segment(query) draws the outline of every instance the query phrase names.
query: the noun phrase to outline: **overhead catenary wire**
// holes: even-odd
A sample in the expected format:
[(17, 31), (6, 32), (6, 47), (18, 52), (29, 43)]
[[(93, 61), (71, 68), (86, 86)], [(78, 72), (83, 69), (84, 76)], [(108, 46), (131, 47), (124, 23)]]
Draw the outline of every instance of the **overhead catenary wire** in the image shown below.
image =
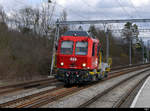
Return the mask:
[[(58, 3), (57, 2), (57, 6), (62, 7), (62, 8), (67, 10), (71, 12), (75, 15), (81, 18), (87, 19), (88, 18), (84, 16), (71, 8), (68, 8), (67, 6), (67, 8)], [(117, 3), (119, 3), (121, 7), (124, 11), (125, 12), (130, 16), (130, 15), (127, 11), (122, 5), (120, 2), (122, 0), (115, 0), (119, 2)], [(26, 2), (24, 2), (19, 0), (13, 0), (16, 1), (17, 4), (22, 5)], [(93, 7), (91, 6), (93, 5), (91, 5), (84, 0), (82, 2), (86, 3), (87, 6), (93, 8), (95, 10), (97, 10)], [(135, 4), (131, 3), (132, 5), (136, 10), (137, 11), (138, 11), (134, 5)], [(14, 8), (14, 10), (18, 10), (16, 9)], [(105, 14), (102, 15), (107, 16)], [(131, 0), (130, 0), (131, 2), (133, 1)], [(40, 0), (43, 1), (44, 1), (44, 0)], [(52, 3), (54, 3), (53, 1)], [(48, 0), (45, 0), (46, 1)], [(10, 8), (10, 10), (11, 10), (11, 9)], [(56, 14), (55, 13), (55, 15), (56, 15)]]
[[(87, 17), (85, 17), (73, 10), (69, 8), (66, 9), (65, 7), (61, 5), (57, 2), (56, 1), (56, 5), (61, 7), (62, 8), (67, 10), (71, 12), (81, 18), (87, 19)], [(53, 2), (52, 1), (52, 3), (53, 3)]]
[[(94, 10), (95, 10), (96, 13), (98, 11), (94, 8), (96, 7), (94, 7), (88, 3), (84, 0), (81, 0), (84, 4)], [(105, 17), (103, 18), (109, 18), (114, 19), (110, 16), (109, 16), (104, 13), (99, 13)], [(106, 24), (103, 24), (104, 30), (106, 30), (107, 26), (106, 28)]]
[(123, 12), (127, 14), (126, 15), (130, 17), (131, 18), (133, 18), (133, 16), (130, 16), (130, 15), (126, 9), (125, 10), (124, 6), (122, 6), (122, 3), (121, 5), (120, 0), (116, 0), (118, 4), (120, 7), (121, 8), (122, 8)]
[[(135, 11), (138, 17), (143, 18), (137, 13), (139, 13), (135, 6), (134, 5), (132, 1), (133, 0), (129, 0), (132, 7)], [(140, 26), (140, 23), (139, 24)]]
[(14, 0), (15, 2), (16, 3), (20, 5), (24, 5), (26, 3), (20, 0)]
[(137, 13), (139, 13), (137, 9), (134, 5), (132, 1), (133, 0), (130, 0), (130, 3), (131, 5), (135, 11), (138, 17), (139, 16), (141, 19), (142, 17)]
[[(22, 0), (23, 1), (19, 0), (14, 0), (17, 5), (22, 6), (20, 8), (32, 7), (32, 4), (31, 3), (27, 3), (30, 1)], [(16, 5), (14, 8), (16, 9)]]
[(124, 8), (120, 2), (120, 0), (116, 0), (118, 4), (122, 9), (124, 13), (127, 13), (125, 14), (131, 18), (134, 18), (131, 16), (130, 15), (126, 9)]
[[(133, 0), (130, 0), (130, 2), (132, 6), (135, 10), (138, 17), (142, 18), (142, 17), (139, 12), (139, 11), (134, 5), (132, 1)], [(146, 23), (145, 26), (146, 28), (148, 26), (149, 28), (150, 24), (150, 23)]]
[[(92, 6), (84, 0), (81, 0), (84, 4), (97, 12), (97, 9), (96, 11), (95, 7)], [(108, 17), (112, 19), (114, 19), (110, 16), (108, 16), (103, 13), (101, 13), (105, 18), (109, 18)]]

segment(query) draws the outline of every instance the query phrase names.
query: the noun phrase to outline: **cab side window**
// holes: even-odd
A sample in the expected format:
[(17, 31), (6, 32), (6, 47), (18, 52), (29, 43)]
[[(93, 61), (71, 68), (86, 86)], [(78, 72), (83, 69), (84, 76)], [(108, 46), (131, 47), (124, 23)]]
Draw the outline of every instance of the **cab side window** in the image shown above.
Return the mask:
[(92, 52), (92, 56), (95, 56), (95, 43), (93, 43)]

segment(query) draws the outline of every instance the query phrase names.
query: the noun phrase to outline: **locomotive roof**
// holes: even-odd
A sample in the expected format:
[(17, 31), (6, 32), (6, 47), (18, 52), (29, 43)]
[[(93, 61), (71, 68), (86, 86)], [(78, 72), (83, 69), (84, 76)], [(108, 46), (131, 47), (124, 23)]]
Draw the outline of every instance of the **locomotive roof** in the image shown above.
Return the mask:
[(64, 33), (63, 36), (76, 36), (81, 37), (79, 36), (85, 37), (89, 37), (89, 33), (85, 31), (68, 31)]

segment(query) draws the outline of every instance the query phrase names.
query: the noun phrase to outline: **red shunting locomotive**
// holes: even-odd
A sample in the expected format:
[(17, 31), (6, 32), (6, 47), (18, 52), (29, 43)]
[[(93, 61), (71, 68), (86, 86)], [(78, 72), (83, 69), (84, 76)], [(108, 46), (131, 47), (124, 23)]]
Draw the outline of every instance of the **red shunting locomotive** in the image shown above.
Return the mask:
[(58, 44), (57, 54), (57, 71), (56, 78), (61, 81), (65, 82), (66, 84), (70, 84), (88, 82), (97, 80), (107, 76), (107, 73), (104, 72), (107, 72), (103, 70), (102, 65), (102, 59), (101, 46), (98, 39), (93, 38), (89, 36), (89, 34), (85, 31), (69, 31), (64, 34), (64, 35), (60, 37)]

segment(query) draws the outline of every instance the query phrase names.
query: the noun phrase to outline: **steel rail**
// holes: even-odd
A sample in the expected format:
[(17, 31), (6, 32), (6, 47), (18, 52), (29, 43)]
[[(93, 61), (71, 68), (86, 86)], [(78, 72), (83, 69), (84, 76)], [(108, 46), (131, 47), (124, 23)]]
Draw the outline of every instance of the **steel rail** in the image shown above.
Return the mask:
[[(35, 97), (37, 97), (41, 95), (45, 95), (46, 93), (50, 93), (54, 91), (55, 90), (49, 90), (42, 92), (28, 96), (14, 100), (1, 104), (0, 103), (0, 107), (4, 107), (9, 106), (15, 103), (17, 103), (21, 101), (23, 101), (34, 98)], [(114, 74), (109, 75), (108, 78), (104, 79), (104, 81), (100, 81), (97, 83), (92, 85), (95, 85), (105, 81), (105, 80), (109, 80), (110, 79), (124, 74), (138, 70), (142, 69), (143, 68), (149, 67), (150, 65), (148, 64), (149, 65), (144, 65), (132, 68), (133, 69), (129, 69), (122, 71), (118, 72), (114, 72)], [(50, 98), (48, 99), (50, 100), (45, 100), (45, 102), (43, 100), (42, 99), (40, 104), (43, 104), (42, 102), (44, 102), (44, 104), (46, 103), (48, 103), (46, 101), (52, 101), (50, 99), (53, 99), (53, 101), (55, 97), (56, 98), (55, 96), (54, 98)], [(78, 88), (76, 91), (72, 91), (75, 92), (76, 92), (82, 89)], [(88, 87), (84, 87), (87, 88), (92, 86), (90, 85), (86, 86)], [(34, 100), (33, 104), (35, 105), (36, 104)], [(35, 99), (38, 100), (38, 104), (39, 103), (39, 99)], [(28, 104), (26, 103), (24, 104), (29, 105), (29, 102)], [(68, 93), (65, 95), (70, 95)], [(66, 96), (64, 95), (62, 96), (60, 97), (62, 97)], [(59, 87), (57, 90), (60, 89)]]
[(58, 82), (58, 80), (52, 80), (54, 81), (50, 81), (42, 83), (37, 83), (33, 85), (26, 86), (22, 86), (15, 88), (10, 88), (5, 90), (1, 90), (0, 93), (0, 95), (5, 95), (10, 93), (14, 93), (15, 92), (24, 90), (32, 88), (34, 88), (48, 84), (56, 82)]
[(49, 93), (50, 92), (56, 91), (62, 88), (65, 88), (62, 86), (58, 87), (55, 87), (57, 88), (47, 90), (42, 92), (37, 93), (27, 96), (23, 97), (13, 100), (0, 104), (0, 108), (4, 108), (15, 104), (29, 99), (40, 96), (40, 95)]
[(18, 87), (24, 85), (28, 85), (29, 84), (30, 85), (31, 84), (40, 82), (45, 81), (53, 80), (55, 78), (47, 78), (49, 79), (44, 79), (38, 80), (34, 81), (36, 80), (32, 81), (25, 82), (19, 83), (17, 83), (5, 86), (1, 86), (0, 89), (10, 88), (14, 87)]
[[(58, 82), (55, 78), (50, 78), (48, 79), (43, 79), (35, 81), (31, 81), (27, 82), (19, 83), (6, 86), (4, 86), (0, 87), (0, 93), (1, 95), (5, 94), (6, 96), (6, 94), (18, 91), (25, 90), (25, 89), (39, 86), (46, 84)], [(117, 69), (130, 68), (136, 67), (141, 65), (141, 66), (144, 64), (135, 64), (137, 65), (128, 66), (124, 66), (113, 68), (111, 69), (114, 71), (119, 70)], [(113, 73), (112, 71), (110, 74)], [(144, 65), (146, 65), (145, 63)]]
[(75, 87), (71, 87), (73, 88), (70, 88), (60, 92), (57, 93), (59, 94), (52, 95), (54, 96), (50, 95), (46, 97), (42, 97), (41, 99), (35, 99), (37, 100), (21, 105), (14, 108), (36, 108), (40, 106), (44, 105), (57, 100), (65, 96), (69, 95), (85, 88), (81, 87), (83, 88), (79, 87), (81, 88)]
[[(47, 96), (40, 98), (42, 99), (38, 98), (34, 100), (20, 105), (15, 108), (31, 108), (29, 107), (34, 108), (39, 107), (41, 106), (49, 103), (59, 99), (63, 97), (79, 91), (83, 89), (89, 88), (90, 87), (94, 85), (96, 85), (112, 78), (118, 77), (119, 76), (130, 72), (137, 71), (137, 69), (139, 70), (143, 68), (144, 67), (137, 68), (136, 66), (136, 68), (131, 70), (131, 69), (126, 71), (120, 72), (114, 73), (116, 74), (109, 75), (109, 77), (105, 79), (103, 80), (105, 81), (101, 81), (95, 84), (95, 83), (91, 85), (89, 85), (85, 87), (81, 87), (73, 89), (71, 90), (73, 91), (68, 91), (68, 90), (67, 88), (65, 92), (61, 92), (57, 94), (59, 95), (51, 96), (47, 97)], [(144, 68), (148, 67), (150, 66), (146, 66)]]
[[(118, 83), (117, 83), (109, 88), (98, 94), (91, 99), (80, 105), (79, 108), (84, 108), (92, 104), (98, 100), (99, 99), (103, 97), (114, 89), (121, 85), (122, 84), (126, 82), (139, 75), (140, 75), (145, 72), (150, 71), (150, 69), (146, 69), (148, 70), (145, 70), (136, 74), (126, 78), (126, 79), (123, 80)], [(115, 107), (119, 107), (121, 103), (122, 103), (125, 98), (124, 97), (122, 101), (122, 99), (115, 105), (113, 106)]]
[(6, 96), (6, 94), (14, 92), (23, 90), (35, 87), (45, 85), (43, 84), (48, 84), (57, 82), (59, 81), (53, 78), (49, 79), (42, 80), (44, 79), (41, 80), (29, 82), (18, 84), (11, 85), (0, 87), (0, 94), (3, 95), (5, 94)]
[(133, 88), (128, 91), (128, 93), (126, 93), (126, 94), (121, 97), (123, 98), (121, 98), (114, 104), (112, 108), (120, 108), (121, 106), (125, 101), (132, 93), (137, 87), (147, 79), (150, 75), (150, 74), (146, 76), (135, 85), (134, 86)]

